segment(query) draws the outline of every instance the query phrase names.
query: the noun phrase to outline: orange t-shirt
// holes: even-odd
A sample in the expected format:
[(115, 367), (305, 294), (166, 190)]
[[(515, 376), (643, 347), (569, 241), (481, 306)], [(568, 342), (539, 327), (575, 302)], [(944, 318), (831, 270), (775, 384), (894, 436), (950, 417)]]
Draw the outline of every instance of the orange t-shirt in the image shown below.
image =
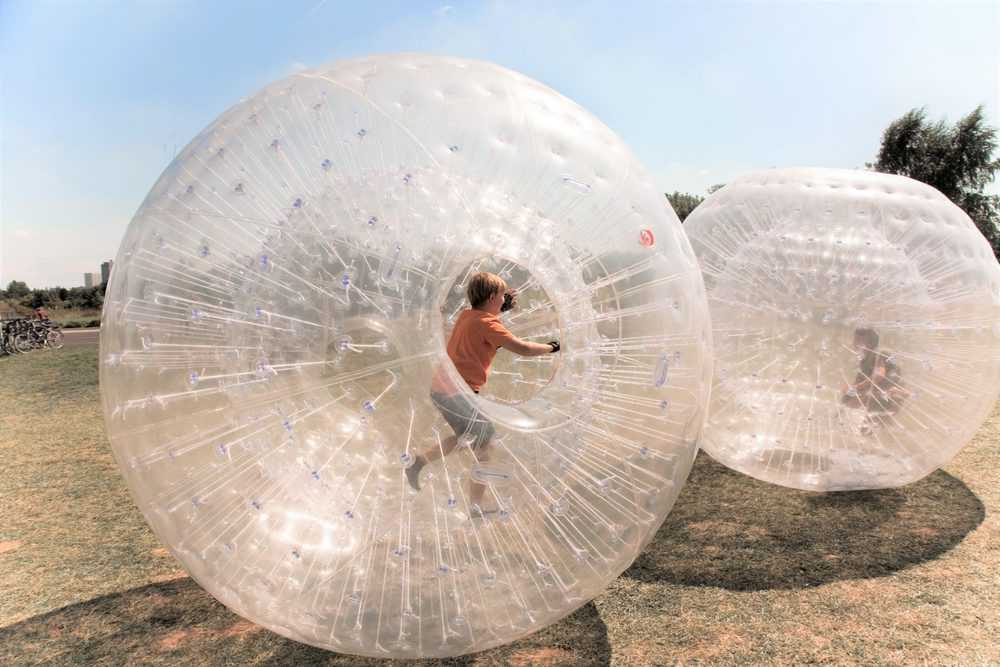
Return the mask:
[[(447, 347), (447, 352), (457, 371), (473, 390), (478, 392), (487, 379), (494, 358), (498, 349), (506, 342), (516, 337), (501, 323), (498, 316), (479, 310), (470, 308), (461, 312), (453, 328)], [(450, 394), (455, 393), (443, 371), (439, 370), (432, 383), (432, 389), (438, 393)]]

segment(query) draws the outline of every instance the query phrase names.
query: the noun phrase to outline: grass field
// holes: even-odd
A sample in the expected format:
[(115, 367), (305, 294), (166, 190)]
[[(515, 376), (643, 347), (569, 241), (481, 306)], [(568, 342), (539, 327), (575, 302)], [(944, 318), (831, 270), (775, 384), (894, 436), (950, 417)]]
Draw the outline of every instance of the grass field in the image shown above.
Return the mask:
[[(1000, 410), (950, 466), (907, 488), (875, 492), (815, 494), (780, 489), (733, 473), (701, 455), (675, 509), (645, 554), (603, 594), (563, 621), (523, 641), (496, 650), (436, 664), (473, 665), (858, 664), (1000, 665)], [(0, 359), (0, 629), (0, 664), (120, 664), (345, 665), (394, 664), (334, 654), (292, 642), (237, 617), (198, 588), (149, 531), (123, 485), (106, 443), (98, 400), (95, 348), (75, 348)]]
[(49, 317), (63, 326), (99, 326), (99, 322), (101, 318), (101, 309), (49, 309)]

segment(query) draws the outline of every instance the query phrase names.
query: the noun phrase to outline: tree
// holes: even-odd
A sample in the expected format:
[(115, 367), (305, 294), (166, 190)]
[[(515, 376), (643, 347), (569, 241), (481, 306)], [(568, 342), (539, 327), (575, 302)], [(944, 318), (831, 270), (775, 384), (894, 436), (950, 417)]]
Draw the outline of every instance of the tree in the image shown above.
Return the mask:
[(944, 120), (933, 122), (927, 121), (925, 109), (912, 109), (889, 125), (883, 133), (876, 162), (867, 166), (881, 172), (903, 175), (933, 186), (967, 213), (993, 248), (994, 254), (1000, 257), (1000, 196), (987, 194), (985, 190), (1000, 169), (1000, 160), (993, 157), (997, 144), (997, 129), (986, 124), (982, 105), (950, 127)]
[(670, 194), (665, 195), (671, 206), (683, 223), (688, 216), (705, 198), (692, 194), (675, 191)]
[(83, 288), (81, 295), (81, 308), (97, 309), (101, 308), (103, 304), (103, 298), (99, 287), (96, 286), (91, 288)]
[(39, 289), (35, 289), (30, 292), (30, 295), (21, 300), (21, 305), (33, 308), (36, 308), (49, 305), (48, 296), (49, 296), (45, 290)]
[(30, 293), (30, 290), (25, 282), (12, 280), (4, 291), (4, 296), (12, 301), (16, 301), (22, 299)]
[(103, 304), (103, 298), (98, 287), (76, 287), (68, 289), (68, 298), (65, 300), (69, 307), (84, 309), (101, 308)]

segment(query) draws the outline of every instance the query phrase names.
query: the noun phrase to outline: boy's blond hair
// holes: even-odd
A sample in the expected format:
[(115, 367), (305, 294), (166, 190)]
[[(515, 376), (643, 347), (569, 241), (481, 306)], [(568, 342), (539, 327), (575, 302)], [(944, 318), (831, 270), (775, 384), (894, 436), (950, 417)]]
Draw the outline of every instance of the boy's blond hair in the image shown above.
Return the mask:
[(490, 299), (494, 294), (506, 292), (507, 286), (504, 280), (497, 275), (487, 272), (478, 272), (470, 278), (467, 290), (467, 297), (470, 303), (473, 308), (478, 308)]

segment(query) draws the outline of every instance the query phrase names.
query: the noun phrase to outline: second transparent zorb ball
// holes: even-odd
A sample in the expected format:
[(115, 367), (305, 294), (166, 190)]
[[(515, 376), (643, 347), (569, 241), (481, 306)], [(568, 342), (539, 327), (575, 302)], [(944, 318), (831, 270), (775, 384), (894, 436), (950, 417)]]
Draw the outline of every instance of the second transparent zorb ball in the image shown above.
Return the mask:
[(826, 169), (784, 169), (757, 172), (740, 177), (708, 198), (686, 221), (685, 228), (703, 269), (713, 322), (716, 363), (710, 415), (703, 446), (717, 461), (765, 481), (806, 490), (866, 489), (899, 486), (919, 479), (949, 461), (974, 433), (993, 408), (1000, 385), (1000, 269), (989, 245), (966, 214), (936, 190), (909, 178), (872, 172)]

